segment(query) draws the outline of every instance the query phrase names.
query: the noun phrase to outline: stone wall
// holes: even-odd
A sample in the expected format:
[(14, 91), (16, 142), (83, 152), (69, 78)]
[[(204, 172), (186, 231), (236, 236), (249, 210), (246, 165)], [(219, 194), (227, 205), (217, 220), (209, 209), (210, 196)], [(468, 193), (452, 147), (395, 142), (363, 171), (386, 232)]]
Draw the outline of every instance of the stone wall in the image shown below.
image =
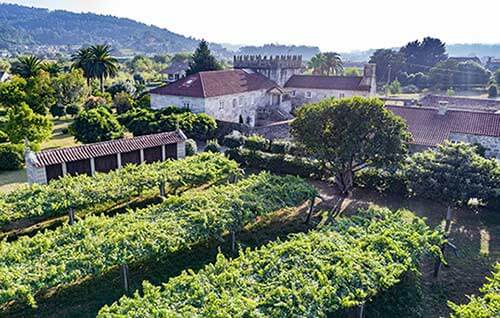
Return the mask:
[(37, 183), (43, 184), (47, 183), (47, 179), (45, 167), (39, 167), (35, 166), (34, 162), (34, 158), (35, 156), (33, 152), (29, 151), (28, 150), (25, 154), (26, 171), (28, 184), (32, 184)]
[(170, 106), (176, 106), (180, 108), (185, 108), (189, 103), (189, 109), (194, 113), (201, 113), (205, 112), (205, 99), (201, 98), (188, 97), (180, 96), (175, 96), (154, 94), (150, 94), (151, 98), (151, 108), (156, 110), (164, 108)]
[(448, 102), (448, 108), (471, 109), (491, 111), (495, 111), (500, 110), (500, 99), (483, 99), (479, 98), (459, 97), (448, 96), (434, 95), (430, 94), (425, 96), (419, 100), (419, 104), (423, 106), (438, 107), (440, 101), (444, 101)]
[(494, 157), (500, 160), (500, 137), (485, 136), (468, 134), (459, 133), (455, 133), (451, 132), (449, 138), (452, 141), (460, 141), (472, 144), (476, 143), (481, 145), (487, 149), (486, 153), (485, 153), (487, 157)]
[[(371, 96), (370, 91), (361, 91), (339, 90), (313, 89), (295, 88), (288, 88), (287, 90), (291, 97), (291, 103), (294, 108), (310, 103), (315, 103), (320, 101), (324, 99), (333, 97), (336, 98), (351, 97), (358, 96), (367, 97)], [(310, 92), (310, 97), (307, 96), (308, 92)]]
[(292, 138), (290, 131), (290, 124), (291, 120), (286, 121), (273, 123), (265, 126), (258, 127), (254, 127), (248, 134), (253, 134), (260, 135), (266, 138), (271, 140), (278, 139), (282, 139), (291, 140)]

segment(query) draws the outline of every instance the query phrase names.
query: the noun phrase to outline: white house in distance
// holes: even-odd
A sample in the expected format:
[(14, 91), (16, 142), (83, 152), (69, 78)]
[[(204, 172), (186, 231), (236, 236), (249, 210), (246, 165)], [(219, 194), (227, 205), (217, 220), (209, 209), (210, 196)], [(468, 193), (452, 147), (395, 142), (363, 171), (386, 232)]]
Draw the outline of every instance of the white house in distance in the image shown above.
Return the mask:
[(363, 76), (333, 76), (299, 75), (302, 71), (302, 56), (288, 56), (271, 57), (261, 56), (234, 56), (234, 69), (229, 70), (202, 72), (188, 76), (170, 84), (156, 88), (150, 91), (152, 109), (161, 109), (171, 105), (190, 109), (196, 113), (205, 113), (221, 121), (245, 124), (251, 127), (255, 126), (259, 112), (266, 113), (275, 111), (288, 114), (295, 107), (329, 97), (371, 96), (375, 94), (376, 87), (375, 72), (375, 64), (369, 64), (365, 66)]

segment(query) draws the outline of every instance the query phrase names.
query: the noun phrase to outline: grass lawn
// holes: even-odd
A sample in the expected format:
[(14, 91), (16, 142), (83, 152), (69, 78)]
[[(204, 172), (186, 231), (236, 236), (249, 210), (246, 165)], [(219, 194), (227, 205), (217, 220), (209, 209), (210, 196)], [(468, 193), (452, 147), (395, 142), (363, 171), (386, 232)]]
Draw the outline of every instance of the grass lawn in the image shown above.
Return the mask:
[[(64, 134), (63, 129), (67, 128), (72, 121), (71, 119), (65, 119), (55, 120), (54, 118), (54, 124), (52, 137), (41, 145), (42, 150), (54, 149), (64, 147), (68, 147), (73, 146), (78, 144), (74, 139), (69, 133)], [(8, 192), (13, 190), (19, 187), (27, 182), (27, 178), (25, 169), (15, 171), (0, 171), (0, 192)]]
[(64, 118), (62, 119), (54, 119), (54, 124), (52, 137), (41, 145), (41, 149), (44, 150), (73, 146), (78, 144), (74, 139), (69, 133), (63, 134), (63, 130), (68, 128), (72, 121), (73, 120)]
[[(449, 313), (447, 303), (448, 299), (460, 304), (467, 301), (465, 295), (476, 293), (495, 263), (500, 257), (500, 221), (493, 211), (483, 211), (478, 214), (464, 210), (454, 212), (452, 231), (449, 239), (458, 247), (458, 256), (448, 252), (446, 256), (449, 266), (443, 269), (438, 279), (432, 278), (433, 259), (424, 259), (422, 265), (423, 317), (447, 317)], [(67, 288), (47, 291), (39, 300), (38, 309), (11, 308), (7, 311), (0, 312), (0, 316), (17, 317), (94, 317), (103, 305), (112, 303), (124, 295), (119, 274), (117, 270), (92, 280), (83, 280)], [(231, 255), (229, 249), (229, 239), (222, 243), (216, 242), (205, 243), (167, 258), (130, 266), (131, 290), (129, 294), (141, 289), (141, 282), (146, 280), (158, 285), (188, 268), (196, 270), (213, 261), (219, 249), (227, 255)], [(238, 233), (237, 239), (241, 247), (255, 248), (279, 237), (284, 238), (291, 233), (307, 231), (325, 220), (325, 212), (316, 212), (310, 226), (303, 224), (309, 204), (305, 203), (300, 207), (278, 211), (271, 216), (260, 218), (257, 223), (246, 228), (242, 233)], [(429, 225), (439, 227), (446, 207), (429, 201), (404, 198), (361, 190), (356, 190), (350, 199), (343, 202), (344, 216), (354, 213), (357, 209), (373, 205), (388, 207), (392, 209), (406, 208), (421, 216), (426, 217)], [(335, 198), (326, 184), (321, 182), (313, 182), (319, 189), (324, 200), (318, 203), (317, 211), (325, 211), (333, 205)]]

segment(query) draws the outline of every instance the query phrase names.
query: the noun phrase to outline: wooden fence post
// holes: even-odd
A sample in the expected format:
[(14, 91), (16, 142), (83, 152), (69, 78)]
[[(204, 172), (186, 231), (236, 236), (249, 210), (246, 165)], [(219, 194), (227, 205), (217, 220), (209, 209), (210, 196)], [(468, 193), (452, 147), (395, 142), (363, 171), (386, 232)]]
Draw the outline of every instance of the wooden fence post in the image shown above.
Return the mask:
[(69, 208), (68, 213), (69, 221), (69, 225), (73, 225), (75, 220), (74, 210), (73, 208)]
[(309, 209), (308, 214), (306, 219), (305, 224), (309, 224), (310, 223), (310, 219), (311, 219), (314, 208), (316, 196), (313, 196), (311, 200)]
[(128, 266), (127, 264), (124, 264), (120, 265), (120, 275), (124, 288), (125, 292), (128, 292), (129, 290), (129, 271)]

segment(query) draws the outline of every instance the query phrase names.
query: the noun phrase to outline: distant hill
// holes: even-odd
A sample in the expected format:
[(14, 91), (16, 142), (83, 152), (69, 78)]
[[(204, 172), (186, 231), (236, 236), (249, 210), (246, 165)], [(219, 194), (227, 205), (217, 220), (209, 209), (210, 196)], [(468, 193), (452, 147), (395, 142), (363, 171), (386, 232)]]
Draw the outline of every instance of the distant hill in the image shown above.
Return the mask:
[[(74, 13), (60, 10), (52, 11), (45, 9), (35, 8), (10, 4), (0, 4), (0, 48), (13, 49), (36, 45), (41, 46), (78, 46), (99, 43), (109, 43), (118, 51), (138, 53), (168, 53), (192, 51), (196, 48), (199, 40), (177, 34), (165, 29), (124, 18), (118, 18), (113, 16), (88, 13)], [(229, 52), (220, 45), (211, 43), (211, 48), (220, 55), (230, 56)]]
[(500, 57), (500, 43), (498, 44), (455, 44), (447, 45), (447, 51), (450, 56), (476, 56), (482, 58), (488, 56)]

